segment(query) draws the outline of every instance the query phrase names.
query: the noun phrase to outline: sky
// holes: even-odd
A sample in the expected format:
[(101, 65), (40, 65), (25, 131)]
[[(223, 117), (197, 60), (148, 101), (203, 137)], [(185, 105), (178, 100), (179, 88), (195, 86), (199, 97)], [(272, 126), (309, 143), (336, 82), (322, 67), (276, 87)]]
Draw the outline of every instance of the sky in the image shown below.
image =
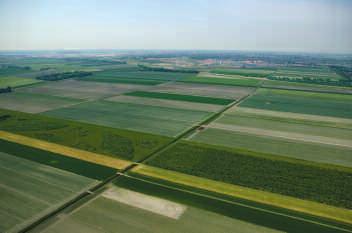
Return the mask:
[(0, 0), (0, 50), (40, 50), (63, 49), (133, 49), (226, 50), (261, 51), (310, 52), (327, 53), (352, 53), (352, 0), (206, 0), (80, 0)]

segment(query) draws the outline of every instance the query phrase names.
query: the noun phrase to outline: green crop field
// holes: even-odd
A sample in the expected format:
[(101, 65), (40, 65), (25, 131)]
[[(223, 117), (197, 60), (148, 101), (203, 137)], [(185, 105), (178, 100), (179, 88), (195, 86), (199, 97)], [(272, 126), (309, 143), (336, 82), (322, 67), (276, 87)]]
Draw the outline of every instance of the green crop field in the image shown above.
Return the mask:
[(93, 102), (83, 103), (72, 107), (68, 107), (44, 113), (46, 115), (64, 118), (106, 126), (117, 128), (122, 128), (126, 129), (152, 133), (169, 136), (175, 136), (181, 133), (188, 128), (212, 114), (210, 112), (186, 110), (181, 109), (152, 106), (143, 105), (139, 104), (121, 103), (109, 101), (97, 101)]
[(278, 90), (270, 89), (260, 89), (255, 95), (247, 99), (239, 105), (242, 107), (246, 107), (280, 111), (319, 115), (333, 116), (335, 117), (352, 118), (352, 95), (334, 94), (318, 93), (299, 91)]
[(1, 179), (0, 183), (1, 187), (0, 197), (0, 232), (16, 232), (25, 226), (36, 220), (66, 202), (98, 182), (95, 180), (34, 162), (16, 157), (6, 153), (0, 152), (0, 173)]
[(16, 110), (31, 113), (37, 113), (42, 112), (61, 107), (72, 105), (80, 102), (80, 100), (65, 97), (49, 96), (51, 95), (28, 93), (15, 92), (11, 93), (4, 93), (0, 95), (0, 108), (3, 108), (12, 110)]
[(32, 79), (28, 78), (10, 77), (1, 77), (0, 80), (0, 88), (5, 88), (9, 86), (12, 87), (16, 87), (25, 86), (41, 82), (40, 80)]
[[(66, 218), (47, 228), (44, 232), (49, 233), (73, 232), (82, 231), (94, 233), (97, 232), (115, 232), (116, 228), (120, 232), (140, 232), (143, 228), (142, 232), (149, 233), (179, 232), (196, 233), (230, 232), (237, 231), (252, 233), (262, 233), (279, 232), (279, 231), (228, 217), (189, 206), (182, 205), (175, 202), (169, 202), (169, 205), (174, 205), (185, 209), (178, 219), (171, 218), (163, 215), (168, 213), (156, 213), (143, 209), (143, 203), (140, 203), (141, 208), (136, 207), (122, 202), (118, 199), (116, 200), (105, 197), (103, 192), (103, 194), (74, 212)], [(164, 199), (154, 197), (137, 192), (138, 197), (143, 199), (150, 204), (147, 206), (152, 209), (159, 205), (163, 205)], [(165, 210), (171, 214), (174, 210), (171, 206)], [(109, 189), (116, 189), (122, 192), (126, 191), (115, 186)], [(120, 196), (115, 197), (120, 199)], [(127, 190), (127, 192), (134, 192)]]
[(208, 128), (194, 136), (191, 140), (195, 141), (210, 144), (236, 148), (248, 149), (260, 153), (267, 153), (274, 154), (278, 156), (283, 156), (312, 161), (323, 163), (340, 165), (341, 166), (352, 167), (352, 156), (351, 158), (352, 149), (338, 146), (329, 145), (299, 141), (282, 138), (278, 138), (267, 136), (259, 136), (245, 133), (212, 128)]
[(127, 92), (142, 89), (147, 87), (141, 85), (121, 84), (116, 84), (96, 82), (86, 82), (74, 80), (62, 80), (64, 81), (52, 82), (47, 82), (44, 84), (23, 88), (16, 90), (17, 92), (26, 93), (35, 93), (44, 94), (52, 96), (66, 97), (71, 98), (92, 100), (106, 97), (116, 95)]
[(134, 132), (130, 131), (110, 128), (65, 120), (48, 117), (39, 115), (35, 115), (5, 110), (0, 110), (0, 130), (6, 131), (55, 143), (67, 146), (120, 158), (137, 161), (143, 158), (171, 140), (170, 138), (143, 133)]
[(314, 163), (286, 159), (281, 159), (275, 156), (264, 155), (249, 151), (229, 149), (187, 142), (181, 142), (170, 148), (147, 162), (150, 165), (220, 181), (252, 188), (281, 194), (347, 208), (351, 208), (351, 197), (348, 190), (352, 189), (352, 170), (340, 169), (336, 167), (320, 166)]
[(223, 105), (227, 105), (233, 102), (235, 100), (221, 98), (209, 97), (202, 96), (188, 95), (177, 94), (169, 93), (154, 92), (138, 91), (134, 91), (136, 92), (131, 92), (126, 94), (124, 94), (129, 96), (146, 97), (152, 98), (163, 99), (176, 100), (201, 103), (214, 104)]
[(271, 74), (275, 72), (275, 69), (265, 69), (253, 68), (255, 69), (247, 68), (241, 68), (237, 69), (217, 69), (211, 70), (211, 73), (223, 74), (228, 75), (238, 75), (252, 77), (266, 77)]
[(206, 84), (221, 85), (238, 86), (255, 87), (259, 86), (261, 81), (256, 79), (248, 79), (250, 78), (243, 79), (237, 78), (239, 79), (219, 78), (215, 78), (205, 77), (195, 76), (193, 77), (185, 78), (181, 80), (178, 80), (179, 82), (194, 83)]

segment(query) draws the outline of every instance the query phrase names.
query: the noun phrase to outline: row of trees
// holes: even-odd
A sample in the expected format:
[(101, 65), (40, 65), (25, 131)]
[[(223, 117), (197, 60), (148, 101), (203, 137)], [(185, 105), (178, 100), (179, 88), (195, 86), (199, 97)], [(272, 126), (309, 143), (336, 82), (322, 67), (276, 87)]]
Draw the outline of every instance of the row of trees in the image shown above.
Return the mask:
[(75, 72), (70, 72), (58, 73), (48, 74), (37, 77), (37, 79), (41, 80), (50, 81), (55, 81), (72, 78), (78, 78), (87, 76), (92, 75), (92, 72), (80, 71), (73, 71)]
[(163, 72), (168, 72), (185, 73), (190, 73), (195, 74), (199, 73), (199, 71), (190, 69), (170, 69), (159, 67), (151, 67), (139, 64), (138, 67), (140, 70), (145, 71)]
[(271, 80), (284, 81), (291, 82), (304, 83), (317, 84), (321, 85), (340, 86), (352, 86), (352, 82), (348, 80), (342, 79), (344, 80), (334, 80), (327, 78), (314, 78), (304, 77), (300, 78), (284, 77), (268, 76), (267, 78)]
[(5, 88), (0, 88), (0, 94), (3, 93), (8, 93), (12, 92), (12, 88), (9, 86)]

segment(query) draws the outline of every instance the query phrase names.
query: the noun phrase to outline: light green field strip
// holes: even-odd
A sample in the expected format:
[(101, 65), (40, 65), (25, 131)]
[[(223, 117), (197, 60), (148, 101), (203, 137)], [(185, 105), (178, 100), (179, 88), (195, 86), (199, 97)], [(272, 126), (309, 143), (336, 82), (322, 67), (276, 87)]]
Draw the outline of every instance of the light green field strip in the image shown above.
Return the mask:
[(58, 169), (44, 165), (4, 153), (0, 152), (0, 190), (0, 232), (17, 232), (27, 225), (57, 208), (61, 205), (98, 183), (95, 180)]
[(65, 107), (73, 105), (82, 101), (80, 100), (63, 97), (59, 97), (42, 94), (36, 94), (26, 93), (15, 92), (11, 93), (5, 93), (0, 95), (0, 108), (8, 109), (30, 113), (37, 113), (46, 111), (61, 107)]
[(339, 139), (328, 137), (320, 136), (305, 134), (296, 133), (280, 131), (264, 129), (249, 127), (245, 127), (237, 125), (224, 124), (220, 123), (213, 123), (206, 127), (224, 130), (252, 134), (260, 136), (266, 136), (270, 137), (287, 139), (306, 142), (319, 143), (336, 146), (340, 146), (345, 147), (352, 149), (352, 140), (347, 140)]
[(191, 140), (208, 144), (217, 145), (234, 148), (249, 150), (261, 153), (265, 153), (305, 160), (348, 167), (352, 167), (352, 150), (345, 147), (334, 146), (293, 140), (288, 139), (254, 135), (246, 133), (225, 130), (212, 128), (207, 128), (204, 130), (200, 131), (196, 134), (192, 136)]
[(189, 186), (222, 194), (253, 201), (278, 207), (292, 210), (339, 221), (351, 224), (352, 222), (352, 211), (347, 209), (340, 208), (309, 201), (263, 191), (247, 188), (240, 186), (224, 183), (207, 179), (176, 172), (144, 165), (139, 165), (131, 170), (133, 172), (142, 175), (164, 180), (183, 185)]
[(26, 78), (14, 77), (0, 77), (0, 88), (5, 88), (9, 86), (11, 87), (15, 87), (24, 86), (36, 83), (42, 82), (42, 81), (35, 79)]
[(341, 118), (337, 117), (324, 116), (316, 115), (304, 114), (287, 112), (275, 111), (259, 109), (254, 108), (240, 107), (236, 106), (226, 111), (226, 114), (230, 114), (245, 113), (260, 115), (278, 117), (294, 119), (306, 120), (320, 122), (340, 123), (347, 127), (352, 129), (352, 119)]
[[(133, 207), (132, 205), (120, 202), (117, 195), (116, 200), (110, 197), (107, 198), (102, 195), (75, 211), (70, 215), (58, 221), (43, 231), (47, 233), (81, 232), (90, 233), (103, 233), (108, 232), (131, 233), (141, 232), (146, 233), (177, 233), (181, 232), (194, 233), (212, 233), (216, 232), (227, 233), (231, 232), (252, 233), (279, 233), (280, 231), (275, 230), (238, 220), (200, 209), (192, 207), (188, 207), (178, 219), (170, 218), (160, 213), (154, 213), (143, 208), (139, 208), (138, 205), (144, 206), (149, 205), (150, 209), (159, 209), (164, 206), (163, 212), (167, 211), (169, 214), (175, 211), (175, 206), (180, 205), (176, 203), (165, 205), (168, 201), (150, 196), (133, 192), (133, 196), (124, 198), (125, 202), (127, 198), (134, 203)], [(130, 200), (137, 197), (138, 199)]]
[(70, 157), (98, 164), (109, 167), (114, 168), (121, 170), (129, 166), (131, 162), (99, 154), (82, 150), (77, 149), (45, 141), (24, 136), (3, 131), (0, 130), (0, 139), (1, 139), (13, 142), (32, 147), (48, 151)]
[(181, 101), (173, 100), (159, 99), (142, 97), (128, 96), (122, 95), (124, 96), (117, 96), (106, 99), (104, 100), (125, 103), (140, 104), (153, 106), (164, 107), (192, 110), (205, 111), (214, 112), (218, 111), (223, 108), (221, 107), (223, 106), (213, 104), (197, 103)]

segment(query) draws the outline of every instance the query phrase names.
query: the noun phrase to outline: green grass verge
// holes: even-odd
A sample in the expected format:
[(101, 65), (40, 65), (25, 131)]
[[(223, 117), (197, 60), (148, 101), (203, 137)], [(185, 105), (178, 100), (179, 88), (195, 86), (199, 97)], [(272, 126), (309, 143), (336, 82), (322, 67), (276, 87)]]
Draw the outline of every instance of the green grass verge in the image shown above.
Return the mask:
[(221, 98), (209, 97), (202, 96), (186, 95), (169, 93), (151, 92), (140, 91), (136, 91), (134, 92), (127, 93), (124, 95), (143, 97), (155, 98), (160, 99), (176, 100), (192, 102), (203, 103), (225, 105), (232, 103), (235, 100)]
[(340, 207), (348, 208), (352, 208), (352, 199), (349, 190), (352, 190), (352, 171), (347, 169), (338, 169), (337, 167), (321, 166), (312, 163), (295, 160), (291, 160), (287, 158), (283, 159), (273, 156), (263, 156), (262, 154), (248, 151), (223, 148), (219, 148), (207, 145), (182, 141), (147, 162), (147, 164), (188, 174), (207, 178), (228, 183), (261, 190), (319, 202)]
[(85, 77), (77, 80), (84, 81), (100, 82), (109, 83), (120, 83), (131, 84), (150, 85), (157, 85), (163, 83), (162, 81), (152, 80), (145, 79), (141, 80), (137, 79), (119, 78), (107, 77)]
[(94, 179), (103, 180), (115, 174), (117, 171), (114, 169), (88, 162), (54, 153), (38, 149), (7, 141), (0, 139), (0, 145), (1, 151), (18, 157), (33, 161), (53, 167), (68, 171), (77, 174)]
[(58, 119), (40, 115), (36, 115), (18, 112), (6, 110), (0, 110), (0, 130), (6, 131), (22, 135), (47, 141), (67, 146), (84, 150), (103, 154), (128, 160), (139, 161), (171, 140), (170, 138), (150, 134), (110, 128), (83, 123), (68, 121), (69, 120)]

